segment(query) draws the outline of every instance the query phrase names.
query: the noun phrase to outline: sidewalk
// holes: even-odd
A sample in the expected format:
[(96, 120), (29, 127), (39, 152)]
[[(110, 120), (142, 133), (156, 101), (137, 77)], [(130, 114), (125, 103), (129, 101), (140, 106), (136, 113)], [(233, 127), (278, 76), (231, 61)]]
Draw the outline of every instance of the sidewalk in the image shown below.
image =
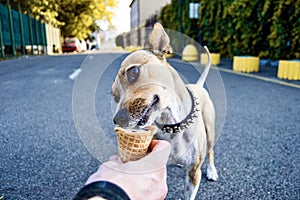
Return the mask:
[(100, 45), (99, 49), (98, 50), (94, 50), (93, 53), (126, 53), (126, 51), (122, 49), (123, 50), (118, 49), (115, 43), (114, 39), (110, 39), (112, 40), (109, 40)]
[(226, 71), (230, 71), (233, 73), (245, 75), (245, 76), (260, 77), (266, 80), (268, 80), (274, 82), (283, 82), (289, 84), (291, 84), (291, 86), (295, 85), (296, 87), (300, 88), (300, 81), (289, 80), (285, 79), (281, 79), (277, 78), (277, 74), (278, 66), (271, 66), (266, 62), (260, 62), (259, 71), (259, 72), (248, 73), (234, 72), (232, 69), (233, 63), (233, 59), (226, 58), (222, 58), (218, 67), (219, 68), (221, 72), (223, 68), (225, 72)]
[[(286, 83), (286, 85), (289, 85), (295, 87), (300, 88), (300, 81), (298, 81), (282, 79), (277, 78), (277, 74), (278, 66), (272, 66), (265, 60), (261, 61), (260, 64), (259, 68), (259, 72), (248, 73), (236, 72), (232, 70), (233, 63), (233, 59), (227, 58), (222, 58), (219, 65), (217, 67), (221, 70), (219, 71), (224, 71), (241, 75), (255, 77), (260, 77), (260, 79), (265, 79), (263, 80), (270, 81), (280, 83)], [(101, 45), (99, 49), (92, 52), (93, 54), (102, 53), (130, 53), (128, 51), (117, 49), (114, 40), (109, 40)]]

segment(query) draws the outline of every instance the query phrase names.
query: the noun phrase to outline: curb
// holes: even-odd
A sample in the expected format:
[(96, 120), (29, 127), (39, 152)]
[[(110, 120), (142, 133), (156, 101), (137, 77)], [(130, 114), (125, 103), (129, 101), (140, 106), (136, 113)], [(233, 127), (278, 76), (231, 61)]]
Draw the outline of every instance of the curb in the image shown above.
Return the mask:
[(261, 76), (253, 74), (244, 73), (238, 72), (236, 72), (232, 70), (219, 67), (214, 67), (216, 68), (220, 71), (233, 74), (244, 76), (261, 80), (268, 82), (270, 82), (274, 83), (291, 87), (298, 88), (300, 89), (300, 83), (298, 84), (290, 83), (282, 80), (276, 79), (275, 78), (277, 77), (274, 77), (274, 79)]

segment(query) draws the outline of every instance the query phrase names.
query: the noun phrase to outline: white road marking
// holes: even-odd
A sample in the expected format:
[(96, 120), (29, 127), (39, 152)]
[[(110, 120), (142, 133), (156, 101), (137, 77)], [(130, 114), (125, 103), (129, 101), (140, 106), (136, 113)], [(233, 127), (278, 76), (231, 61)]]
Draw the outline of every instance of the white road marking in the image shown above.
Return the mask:
[(76, 69), (73, 73), (69, 75), (69, 79), (74, 80), (76, 79), (82, 70), (81, 68), (77, 69)]

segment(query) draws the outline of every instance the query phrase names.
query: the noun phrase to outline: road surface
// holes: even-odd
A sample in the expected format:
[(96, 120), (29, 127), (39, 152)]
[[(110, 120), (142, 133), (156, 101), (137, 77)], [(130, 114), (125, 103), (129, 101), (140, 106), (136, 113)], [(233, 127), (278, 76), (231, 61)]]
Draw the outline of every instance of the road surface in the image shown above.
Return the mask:
[[(26, 199), (71, 199), (84, 184), (89, 175), (93, 173), (99, 165), (99, 161), (83, 140), (82, 133), (78, 133), (78, 125), (74, 117), (75, 93), (79, 94), (79, 103), (85, 93), (95, 95), (94, 99), (86, 101), (94, 102), (97, 119), (104, 132), (111, 132), (113, 125), (111, 119), (110, 88), (124, 54), (104, 54), (46, 56), (26, 57), (0, 62), (0, 132), (1, 142), (0, 149), (1, 155), (0, 170), (1, 174), (0, 185), (0, 197), (4, 196), (5, 200), (14, 199), (21, 200)], [(226, 116), (224, 126), (215, 146), (215, 162), (219, 175), (219, 180), (215, 182), (210, 182), (205, 179), (207, 160), (202, 168), (203, 175), (196, 199), (300, 199), (300, 89), (272, 82), (221, 71), (221, 76), (223, 80), (226, 93)], [(185, 172), (180, 167), (168, 166), (168, 181), (169, 191), (167, 199), (182, 199)], [(196, 80), (199, 75), (193, 68), (172, 60), (176, 69), (192, 82)], [(75, 90), (76, 80), (81, 78), (89, 66), (89, 62), (96, 63), (90, 68), (96, 72), (90, 77), (82, 80), (87, 82), (86, 89)], [(95, 91), (90, 91), (88, 86), (101, 70), (108, 66), (101, 79), (96, 84)], [(74, 81), (68, 77), (79, 67), (83, 69)], [(114, 134), (107, 137), (114, 141)], [(104, 153), (107, 157), (113, 150)], [(86, 120), (83, 111), (81, 119)], [(83, 108), (78, 108), (77, 113)]]

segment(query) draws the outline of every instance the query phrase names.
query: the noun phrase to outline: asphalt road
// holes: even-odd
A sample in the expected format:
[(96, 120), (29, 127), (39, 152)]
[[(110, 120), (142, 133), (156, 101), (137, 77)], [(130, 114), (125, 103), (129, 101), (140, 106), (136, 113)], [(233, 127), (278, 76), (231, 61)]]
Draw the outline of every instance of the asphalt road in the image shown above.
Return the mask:
[[(101, 127), (104, 133), (108, 133), (107, 138), (111, 143), (115, 143), (115, 136), (111, 134), (113, 126), (111, 119), (110, 87), (117, 71), (119, 64), (125, 55), (119, 54), (94, 54), (86, 55), (41, 56), (9, 60), (0, 62), (0, 136), (1, 140), (0, 151), (1, 155), (0, 170), (0, 195), (6, 199), (71, 199), (82, 186), (90, 174), (94, 172), (102, 161), (115, 152), (115, 146), (109, 149), (101, 147), (103, 154), (99, 155), (98, 140), (90, 141), (88, 137), (92, 137)], [(226, 93), (226, 114), (225, 123), (215, 146), (215, 162), (219, 175), (219, 180), (215, 182), (210, 182), (205, 179), (207, 162), (202, 167), (203, 175), (196, 199), (300, 199), (300, 89), (254, 78), (221, 71), (221, 76), (223, 80)], [(169, 191), (167, 199), (183, 199), (182, 193), (185, 173), (180, 167), (168, 166), (168, 179)], [(192, 67), (172, 59), (171, 62), (182, 75), (191, 82), (195, 81), (200, 74)], [(75, 81), (68, 78), (79, 67), (83, 70)], [(85, 102), (92, 103), (94, 107), (86, 107)], [(85, 138), (87, 131), (90, 135)], [(101, 79), (96, 77), (102, 74)]]

